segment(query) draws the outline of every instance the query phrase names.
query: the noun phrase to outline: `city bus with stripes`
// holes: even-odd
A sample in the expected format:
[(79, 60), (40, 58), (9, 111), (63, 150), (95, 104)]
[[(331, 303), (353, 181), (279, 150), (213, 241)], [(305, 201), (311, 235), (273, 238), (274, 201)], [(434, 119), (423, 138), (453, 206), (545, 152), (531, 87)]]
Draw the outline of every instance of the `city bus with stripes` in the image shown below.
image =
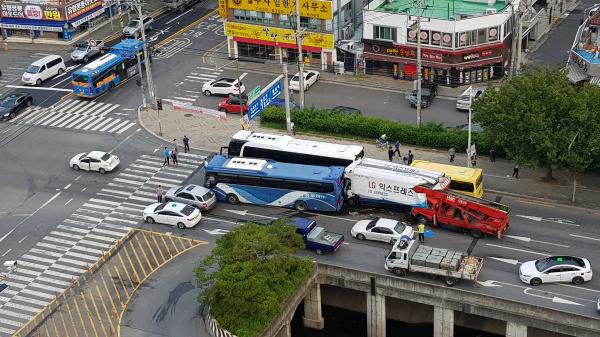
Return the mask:
[(215, 155), (208, 160), (206, 167), (206, 186), (214, 191), (219, 201), (225, 201), (231, 204), (243, 203), (291, 208), (300, 211), (312, 211), (335, 212), (342, 210), (344, 200), (343, 183), (344, 167), (338, 166), (327, 167), (323, 166), (305, 165), (284, 163), (263, 159), (234, 157), (230, 158), (222, 155)]
[(137, 60), (136, 53), (138, 53), (143, 64), (142, 43), (133, 39), (126, 39), (112, 47), (109, 52), (97, 59), (85, 65), (80, 69), (73, 73), (71, 82), (73, 94), (82, 97), (87, 97), (92, 98), (100, 95), (115, 88), (127, 79), (132, 77), (137, 74)]

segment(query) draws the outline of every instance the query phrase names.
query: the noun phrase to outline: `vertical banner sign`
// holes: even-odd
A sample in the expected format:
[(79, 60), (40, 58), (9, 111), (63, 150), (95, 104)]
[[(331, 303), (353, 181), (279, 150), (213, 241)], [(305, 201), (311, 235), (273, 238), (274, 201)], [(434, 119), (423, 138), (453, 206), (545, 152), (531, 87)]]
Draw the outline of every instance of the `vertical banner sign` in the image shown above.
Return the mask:
[(225, 18), (227, 17), (227, 0), (218, 0), (218, 4), (219, 14), (220, 17)]

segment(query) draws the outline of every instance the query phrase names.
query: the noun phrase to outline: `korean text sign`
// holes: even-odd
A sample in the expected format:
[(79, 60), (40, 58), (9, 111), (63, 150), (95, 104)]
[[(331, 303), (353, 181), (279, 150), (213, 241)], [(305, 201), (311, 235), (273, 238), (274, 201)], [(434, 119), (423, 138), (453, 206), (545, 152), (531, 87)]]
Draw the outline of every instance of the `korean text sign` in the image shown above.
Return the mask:
[[(292, 14), (296, 12), (296, 0), (227, 0), (229, 8), (239, 9), (272, 13), (277, 14)], [(332, 1), (322, 0), (298, 0), (300, 3), (300, 16), (323, 19), (333, 19), (332, 5)]]

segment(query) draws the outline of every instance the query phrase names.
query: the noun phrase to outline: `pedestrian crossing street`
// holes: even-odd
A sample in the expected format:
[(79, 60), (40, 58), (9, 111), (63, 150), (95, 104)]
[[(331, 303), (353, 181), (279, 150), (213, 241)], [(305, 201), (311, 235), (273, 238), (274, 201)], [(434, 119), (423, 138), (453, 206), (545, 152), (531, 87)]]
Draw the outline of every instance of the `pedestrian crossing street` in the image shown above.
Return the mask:
[(182, 183), (206, 157), (192, 154), (178, 153), (178, 165), (163, 166), (163, 159), (156, 155), (142, 155), (127, 167), (118, 169), (113, 179), (103, 188), (60, 224), (25, 254), (18, 259), (18, 269), (7, 277), (5, 282), (9, 287), (0, 292), (0, 337), (10, 336), (39, 312), (59, 294), (63, 291), (90, 266), (94, 263), (133, 227), (141, 223), (143, 208), (156, 201), (156, 190), (159, 184), (166, 189)]
[(110, 114), (114, 115), (114, 111), (119, 108), (120, 104), (115, 104), (84, 100), (73, 99), (63, 101), (47, 108), (33, 106), (20, 113), (15, 119), (8, 121), (11, 123), (78, 130), (119, 134), (125, 132), (137, 123), (132, 120), (113, 117), (109, 117)]
[(206, 82), (216, 80), (222, 77), (221, 74), (224, 69), (216, 69), (207, 65), (196, 66), (188, 75), (186, 75), (182, 82), (175, 83), (174, 86), (179, 89), (180, 86), (184, 85), (190, 89), (177, 90), (174, 96), (167, 98), (163, 98), (163, 101), (171, 103), (195, 103), (197, 99), (202, 95), (202, 85)]

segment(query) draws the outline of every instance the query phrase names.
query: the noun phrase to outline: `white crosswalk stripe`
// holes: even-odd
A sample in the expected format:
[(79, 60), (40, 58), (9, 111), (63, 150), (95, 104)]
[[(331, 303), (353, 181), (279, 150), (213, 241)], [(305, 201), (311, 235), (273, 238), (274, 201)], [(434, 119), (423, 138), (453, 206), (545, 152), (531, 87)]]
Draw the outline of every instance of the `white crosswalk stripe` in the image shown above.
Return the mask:
[(111, 117), (114, 110), (119, 108), (120, 104), (106, 103), (74, 99), (76, 100), (67, 100), (50, 107), (45, 108), (39, 107), (30, 107), (8, 122), (12, 123), (32, 125), (79, 130), (88, 130), (90, 131), (120, 134), (132, 128), (137, 123), (133, 120)]
[[(148, 204), (156, 202), (155, 193), (157, 186), (161, 185), (165, 188), (181, 184), (206, 157), (198, 155), (181, 153), (179, 166), (163, 166), (163, 159), (154, 155), (142, 155), (126, 168), (121, 168), (116, 176), (91, 198), (84, 203), (39, 241), (26, 253), (19, 258), (19, 269), (4, 281), (9, 286), (0, 293), (0, 337), (10, 336), (13, 332), (35, 315), (58, 294), (69, 286), (133, 227), (142, 224), (142, 212)], [(57, 104), (75, 111), (86, 106), (94, 106), (94, 113), (102, 114), (112, 107), (108, 104), (98, 103), (93, 105), (77, 104), (77, 101)], [(51, 123), (64, 123), (65, 127), (79, 121), (81, 117), (74, 118), (69, 122), (68, 117), (59, 116)], [(123, 122), (118, 121), (112, 127), (108, 123), (115, 120), (109, 117), (104, 124), (108, 131), (122, 126)], [(60, 118), (65, 118), (62, 122), (58, 122)]]

